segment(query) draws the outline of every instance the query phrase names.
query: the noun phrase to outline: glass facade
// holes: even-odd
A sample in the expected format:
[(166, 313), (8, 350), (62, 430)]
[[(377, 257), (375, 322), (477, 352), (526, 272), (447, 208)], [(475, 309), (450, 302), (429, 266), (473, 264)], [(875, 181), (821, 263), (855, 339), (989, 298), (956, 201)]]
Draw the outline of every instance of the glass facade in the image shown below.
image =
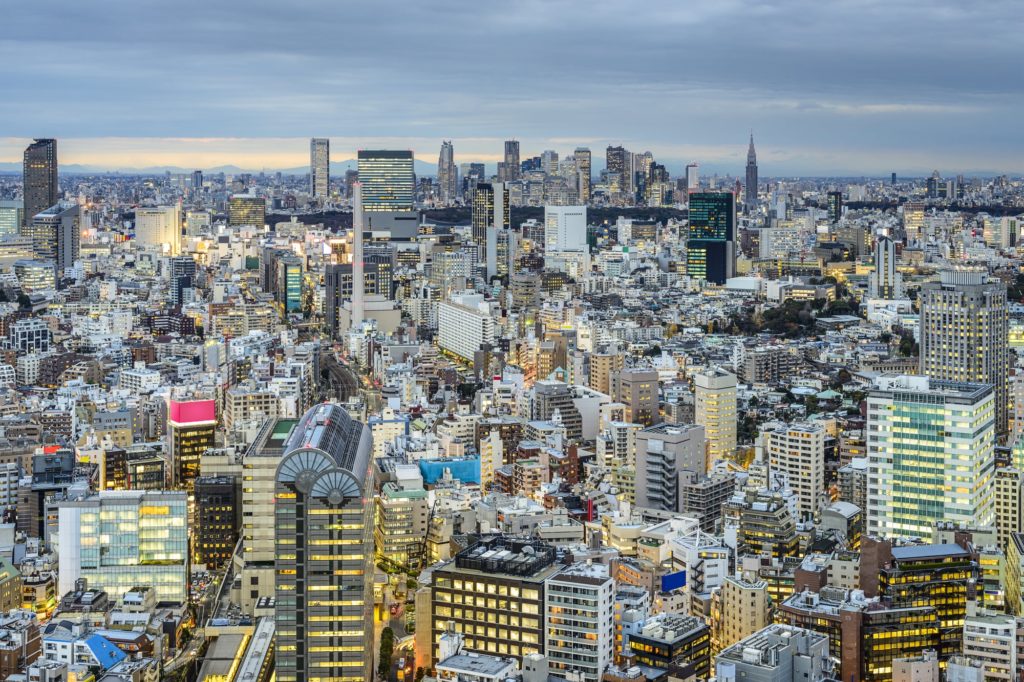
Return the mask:
[(358, 155), (358, 175), (362, 188), (363, 210), (367, 212), (382, 211), (412, 211), (414, 207), (415, 177), (413, 152), (401, 150), (359, 150)]

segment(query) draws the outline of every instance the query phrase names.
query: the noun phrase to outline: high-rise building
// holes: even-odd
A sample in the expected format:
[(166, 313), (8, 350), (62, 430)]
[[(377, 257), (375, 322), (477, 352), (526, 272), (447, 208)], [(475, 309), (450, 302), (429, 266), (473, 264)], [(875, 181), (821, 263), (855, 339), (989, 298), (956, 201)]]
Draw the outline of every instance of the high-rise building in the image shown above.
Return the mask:
[(358, 154), (359, 182), (362, 186), (362, 200), (364, 212), (369, 213), (385, 211), (410, 211), (414, 210), (415, 180), (413, 151), (408, 150), (360, 150)]
[(264, 227), (266, 220), (266, 206), (264, 198), (248, 195), (233, 195), (229, 201), (228, 222), (230, 226), (252, 226), (260, 230)]
[(758, 168), (752, 132), (751, 133), (747, 157), (745, 176), (746, 183), (745, 188), (745, 202), (748, 214), (757, 208), (758, 198)]
[(209, 449), (215, 447), (216, 417), (216, 401), (212, 399), (199, 399), (179, 400), (169, 399), (167, 423), (168, 459), (171, 470), (171, 484), (191, 489), (193, 482), (200, 474), (200, 458)]
[(800, 520), (816, 520), (823, 505), (825, 490), (825, 450), (826, 432), (821, 422), (805, 422), (801, 423), (781, 424), (763, 427), (761, 431), (771, 476), (781, 475), (785, 477), (787, 486), (795, 494)]
[(639, 664), (649, 668), (667, 670), (671, 668), (684, 671), (683, 679), (708, 679), (711, 668), (711, 654), (709, 626), (699, 617), (669, 613), (660, 613), (644, 621), (638, 632), (629, 632), (627, 645), (629, 652)]
[(516, 140), (509, 140), (504, 142), (504, 159), (505, 177), (498, 180), (512, 181), (518, 180), (521, 174), (520, 163), (520, 143)]
[(81, 238), (80, 225), (80, 211), (77, 205), (56, 204), (36, 213), (21, 233), (27, 238), (31, 238), (34, 257), (38, 260), (46, 260), (53, 261), (59, 274), (72, 267), (79, 256)]
[(202, 170), (194, 170), (191, 177), (192, 189), (197, 192), (203, 189), (204, 182), (204, 178)]
[(495, 183), (478, 183), (472, 195), (471, 224), (472, 236), (486, 267), (486, 275), (489, 280), (498, 275), (498, 248), (499, 232), (510, 229), (510, 208), (508, 186), (504, 181)]
[(190, 290), (194, 289), (197, 269), (195, 260), (190, 256), (178, 256), (170, 259), (169, 266), (169, 298), (172, 305), (179, 306), (184, 305), (191, 294)]
[(574, 251), (584, 251), (588, 250), (587, 241), (587, 206), (545, 206), (545, 252)]
[(557, 151), (553, 150), (546, 150), (542, 152), (541, 159), (541, 170), (548, 175), (553, 176), (558, 173), (559, 159), (559, 155)]
[(839, 222), (842, 217), (843, 199), (841, 191), (829, 191), (827, 194), (827, 209), (828, 219), (830, 223), (835, 224)]
[(577, 195), (579, 203), (585, 205), (590, 203), (591, 197), (592, 167), (592, 158), (590, 149), (583, 147), (577, 147), (574, 152), (573, 156), (575, 161), (577, 181)]
[(647, 426), (660, 422), (658, 372), (652, 368), (633, 367), (621, 369), (611, 375), (611, 386), (613, 399), (625, 405), (625, 421)]
[(176, 256), (180, 251), (182, 220), (181, 210), (178, 205), (171, 206), (147, 207), (135, 208), (135, 241), (141, 245), (160, 247), (169, 255)]
[(240, 505), (238, 505), (236, 479), (231, 476), (201, 476), (195, 480), (194, 487), (195, 506), (194, 517), (194, 554), (196, 563), (212, 568), (226, 565), (231, 560), (237, 543)]
[(24, 215), (24, 200), (0, 200), (0, 237), (12, 236), (20, 234), (22, 228), (26, 223)]
[(712, 616), (712, 650), (719, 652), (750, 636), (768, 626), (771, 621), (771, 600), (769, 595), (767, 582), (763, 580), (749, 581), (739, 577), (727, 576), (716, 593)]
[(925, 376), (885, 376), (877, 379), (875, 387), (868, 395), (867, 442), (869, 473), (867, 504), (867, 531), (879, 537), (928, 537), (939, 521), (950, 521), (970, 528), (993, 524), (992, 481), (994, 473), (994, 393), (991, 386), (935, 380)]
[(736, 426), (737, 396), (737, 383), (734, 375), (719, 369), (711, 369), (693, 375), (695, 391), (695, 422), (704, 427), (708, 442), (707, 459), (707, 470), (711, 469), (718, 460), (732, 458), (737, 442)]
[(1006, 433), (1008, 426), (1010, 348), (1008, 340), (1009, 328), (1006, 285), (977, 270), (955, 269), (940, 272), (940, 282), (925, 283), (920, 290), (920, 373), (933, 378), (954, 381), (992, 384), (995, 390), (995, 427), (998, 434)]
[(438, 347), (467, 360), (473, 360), (475, 353), (485, 347), (493, 347), (495, 340), (495, 321), (490, 312), (489, 304), (482, 295), (469, 292), (452, 296), (450, 301), (441, 302), (438, 306)]
[(312, 138), (310, 142), (310, 194), (316, 198), (323, 198), (329, 195), (329, 175), (330, 147), (329, 138)]
[(698, 190), (700, 185), (699, 180), (699, 168), (698, 163), (694, 162), (687, 165), (685, 178), (686, 182), (686, 186), (688, 193), (694, 192)]
[(24, 151), (23, 176), (24, 225), (29, 225), (36, 215), (55, 205), (59, 201), (57, 146), (57, 139), (35, 139)]
[(636, 488), (635, 502), (637, 506), (674, 512), (679, 510), (680, 473), (688, 471), (703, 475), (705, 468), (706, 439), (704, 427), (696, 425), (679, 425), (662, 423), (635, 432)]
[(437, 181), (438, 179), (439, 196), (442, 203), (446, 205), (453, 204), (458, 196), (458, 173), (454, 161), (454, 153), (452, 141), (443, 141), (439, 156)]
[(880, 235), (876, 242), (874, 253), (874, 268), (869, 278), (869, 296), (873, 298), (891, 300), (905, 298), (905, 293), (903, 288), (902, 275), (896, 268), (896, 251), (894, 241), (887, 236)]
[(548, 578), (545, 584), (545, 649), (551, 674), (580, 682), (601, 682), (606, 666), (612, 663), (614, 636), (613, 608), (615, 596), (615, 581), (609, 574), (607, 566), (596, 564), (573, 564), (561, 572)]
[(726, 280), (734, 276), (736, 255), (735, 248), (736, 213), (735, 196), (729, 192), (697, 192), (689, 197), (689, 226), (687, 246), (687, 273), (690, 277), (718, 284), (724, 284)]
[(924, 238), (925, 220), (925, 204), (922, 202), (908, 202), (903, 205), (903, 226), (905, 235), (908, 242), (916, 242), (920, 241)]
[(343, 679), (355, 682), (370, 682), (373, 678), (373, 505), (367, 501), (372, 494), (371, 432), (338, 405), (325, 403), (309, 409), (288, 436), (277, 472), (274, 500), (276, 593), (275, 608), (276, 632), (276, 677), (283, 682), (320, 679)]
[(57, 553), (60, 561), (59, 594), (63, 595), (73, 590), (78, 579), (85, 579), (90, 588), (105, 591), (110, 599), (120, 599), (127, 592), (138, 586), (150, 587), (155, 591), (157, 602), (187, 605), (190, 563), (188, 554), (189, 540), (187, 495), (183, 492), (151, 491), (105, 491), (100, 493), (57, 503)]
[[(632, 174), (632, 154), (622, 146), (608, 146), (606, 150), (606, 169), (610, 178), (613, 174), (618, 178), (618, 194), (620, 195), (617, 199), (624, 195), (628, 195), (632, 184), (627, 177)], [(629, 160), (627, 163), (627, 156)]]

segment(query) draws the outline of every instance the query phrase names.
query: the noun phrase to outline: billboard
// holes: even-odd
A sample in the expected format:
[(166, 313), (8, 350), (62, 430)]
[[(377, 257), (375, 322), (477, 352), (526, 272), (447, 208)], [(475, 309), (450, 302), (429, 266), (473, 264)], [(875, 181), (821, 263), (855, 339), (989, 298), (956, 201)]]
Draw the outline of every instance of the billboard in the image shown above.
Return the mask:
[(686, 585), (686, 570), (676, 572), (664, 575), (661, 579), (661, 591), (666, 592), (670, 592), (681, 588)]
[(216, 413), (215, 400), (211, 399), (205, 400), (177, 401), (172, 399), (169, 403), (169, 420), (179, 424), (188, 424), (206, 422), (216, 421)]

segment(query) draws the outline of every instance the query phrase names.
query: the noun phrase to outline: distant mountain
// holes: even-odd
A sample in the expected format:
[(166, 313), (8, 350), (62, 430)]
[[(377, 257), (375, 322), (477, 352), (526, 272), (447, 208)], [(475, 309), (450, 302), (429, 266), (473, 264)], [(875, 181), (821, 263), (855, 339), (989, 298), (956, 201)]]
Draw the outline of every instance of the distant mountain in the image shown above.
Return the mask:
[[(197, 169), (172, 166), (154, 166), (138, 168), (120, 168), (81, 164), (60, 164), (60, 172), (70, 174), (99, 174), (116, 173), (126, 175), (155, 175), (169, 172), (173, 174), (188, 174)], [(309, 166), (285, 168), (246, 169), (233, 165), (223, 165), (210, 168), (201, 168), (203, 172), (208, 174), (223, 173), (228, 174), (251, 173), (257, 174), (261, 172), (269, 174), (280, 172), (286, 175), (304, 175), (309, 173)], [(330, 169), (332, 176), (343, 176), (347, 170), (356, 170), (358, 163), (356, 159), (331, 162)], [(414, 160), (414, 170), (418, 176), (435, 176), (437, 172), (437, 164)], [(0, 162), (0, 173), (22, 173), (22, 164), (17, 162)]]

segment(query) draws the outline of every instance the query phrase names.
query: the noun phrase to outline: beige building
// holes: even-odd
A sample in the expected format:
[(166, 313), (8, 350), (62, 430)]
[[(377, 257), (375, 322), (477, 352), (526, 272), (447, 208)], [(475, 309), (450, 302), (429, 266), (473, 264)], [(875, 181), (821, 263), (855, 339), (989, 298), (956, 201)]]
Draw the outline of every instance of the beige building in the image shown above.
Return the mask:
[(589, 386), (594, 390), (609, 395), (611, 394), (611, 373), (620, 371), (624, 365), (624, 354), (613, 352), (595, 353), (590, 356), (590, 369)]
[(644, 426), (660, 423), (658, 372), (654, 369), (642, 368), (628, 368), (611, 374), (611, 386), (613, 399), (626, 405), (625, 421), (640, 424)]
[(813, 519), (818, 518), (825, 487), (825, 430), (822, 424), (813, 422), (779, 424), (764, 428), (762, 432), (763, 444), (771, 476), (782, 475), (795, 494), (801, 519)]
[(1024, 492), (1024, 472), (1014, 467), (996, 469), (994, 480), (994, 498), (995, 520), (998, 533), (998, 543), (1000, 548), (1007, 550), (1011, 534), (1023, 531), (1022, 525), (1022, 508), (1021, 499)]
[(720, 589), (714, 593), (712, 600), (712, 651), (717, 653), (768, 626), (771, 622), (772, 615), (767, 581), (749, 582), (739, 577), (729, 576), (724, 581)]
[(417, 465), (398, 465), (395, 472), (396, 480), (384, 483), (376, 500), (375, 539), (376, 555), (398, 564), (409, 566), (418, 566), (422, 558), (429, 513), (429, 503)]
[(734, 375), (719, 369), (713, 369), (693, 375), (695, 391), (695, 423), (705, 427), (708, 444), (707, 471), (719, 460), (733, 457), (737, 442), (737, 381)]
[(230, 388), (225, 394), (224, 419), (225, 430), (230, 433), (237, 426), (256, 420), (260, 422), (278, 417), (279, 411), (279, 398), (272, 390), (248, 385), (240, 385)]

